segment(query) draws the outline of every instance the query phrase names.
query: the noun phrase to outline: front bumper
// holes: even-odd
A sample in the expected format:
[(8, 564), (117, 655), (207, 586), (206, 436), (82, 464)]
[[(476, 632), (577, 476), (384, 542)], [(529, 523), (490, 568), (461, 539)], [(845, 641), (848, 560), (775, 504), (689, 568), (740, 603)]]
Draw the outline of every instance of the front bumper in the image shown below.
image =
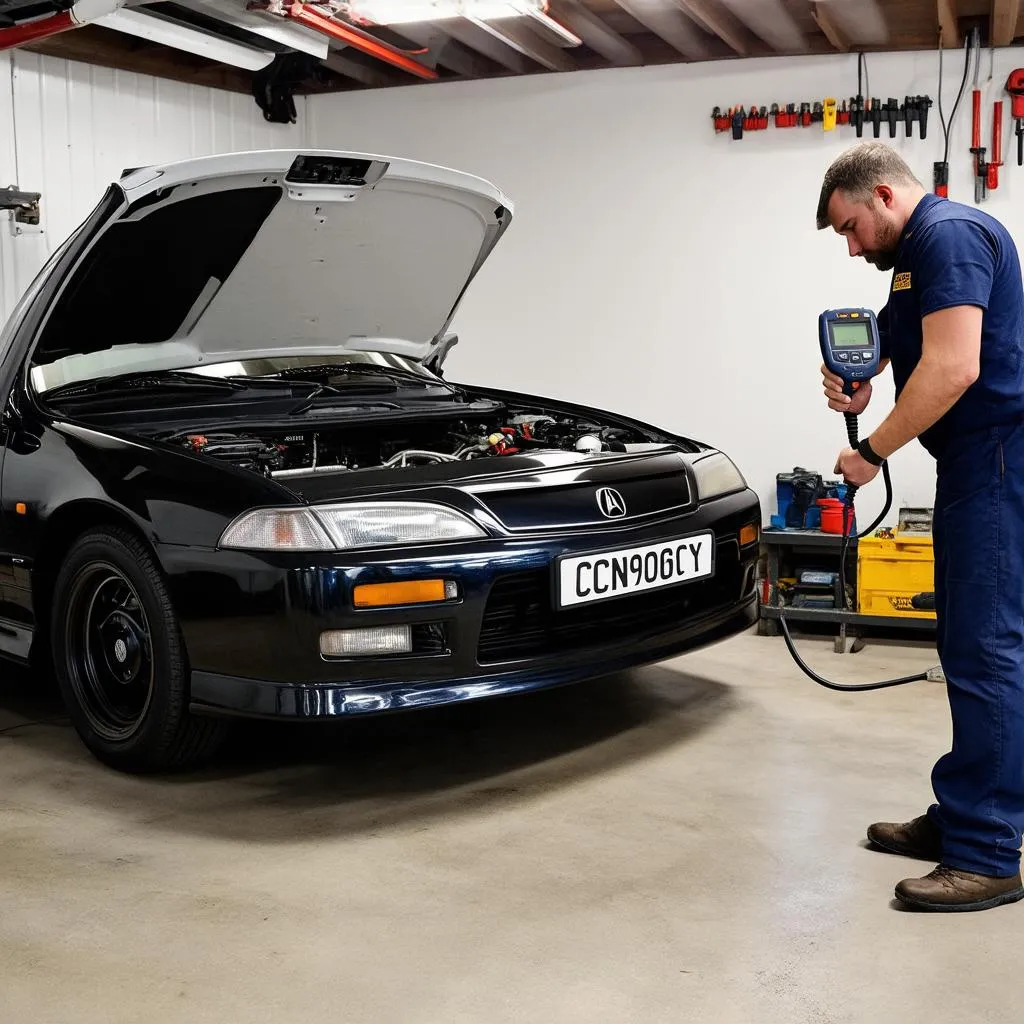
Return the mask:
[[(642, 528), (606, 529), (487, 541), (341, 557), (336, 553), (308, 556), (227, 551), (166, 550), (161, 553), (192, 668), (192, 710), (230, 714), (316, 718), (435, 705), (568, 683), (663, 659), (741, 631), (757, 620), (754, 572), (758, 544), (739, 545), (740, 528), (761, 519), (757, 496), (747, 490)], [(553, 598), (554, 565), (558, 556), (638, 546), (711, 530), (716, 540), (715, 571), (712, 577), (558, 611)], [(423, 640), (411, 654), (337, 659), (320, 655), (319, 640), (322, 631), (408, 623)], [(458, 580), (458, 601), (387, 609), (355, 610), (351, 592), (357, 584), (441, 576)]]
[(384, 684), (290, 684), (228, 676), (206, 672), (193, 672), (190, 710), (195, 713), (265, 718), (321, 719), (428, 707), (490, 697), (504, 696), (579, 682), (672, 657), (732, 636), (756, 623), (759, 610), (755, 594), (734, 606), (691, 620), (684, 629), (675, 631), (672, 638), (646, 644), (622, 645), (618, 650), (598, 649), (591, 657), (547, 669), (523, 670), (442, 681), (427, 681)]

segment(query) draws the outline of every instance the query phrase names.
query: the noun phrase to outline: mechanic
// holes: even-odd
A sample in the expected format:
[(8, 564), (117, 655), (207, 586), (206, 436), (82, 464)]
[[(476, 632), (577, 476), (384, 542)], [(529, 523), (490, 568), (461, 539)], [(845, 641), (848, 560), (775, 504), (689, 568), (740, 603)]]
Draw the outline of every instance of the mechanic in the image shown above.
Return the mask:
[[(981, 910), (1022, 899), (1020, 852), (1024, 823), (1024, 293), (1016, 244), (998, 220), (980, 210), (928, 194), (899, 155), (883, 143), (868, 142), (846, 151), (827, 169), (817, 211), (818, 230), (830, 226), (847, 240), (849, 253), (892, 275), (888, 300), (879, 317), (883, 363), (893, 371), (895, 407), (857, 449), (843, 449), (834, 470), (851, 484), (866, 485), (878, 474), (880, 463), (915, 439), (937, 460), (933, 527), (938, 654), (946, 679), (952, 723), (952, 747), (934, 766), (931, 780), (936, 802), (911, 822), (871, 824), (867, 834), (875, 848), (938, 863), (927, 876), (899, 881), (895, 895), (905, 906), (932, 911)], [(870, 381), (850, 398), (842, 394), (842, 382), (821, 366), (830, 409), (860, 412), (871, 399)]]

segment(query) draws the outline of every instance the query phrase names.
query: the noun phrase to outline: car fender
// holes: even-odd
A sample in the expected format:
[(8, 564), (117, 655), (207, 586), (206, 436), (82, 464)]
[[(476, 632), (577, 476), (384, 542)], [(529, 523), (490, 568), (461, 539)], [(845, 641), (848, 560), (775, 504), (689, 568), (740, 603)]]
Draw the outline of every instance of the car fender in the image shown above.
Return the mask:
[[(37, 537), (23, 539), (43, 544), (50, 520), (65, 518), (75, 507), (106, 508), (120, 520), (129, 522), (152, 546), (171, 545), (214, 547), (228, 522), (252, 506), (298, 504), (302, 500), (285, 485), (225, 464), (201, 458), (188, 451), (69, 422), (52, 420), (42, 425), (31, 444), (11, 445), (3, 467), (3, 506), (6, 514), (15, 512), (14, 520), (24, 518)], [(20, 503), (26, 505), (25, 517), (16, 515)]]

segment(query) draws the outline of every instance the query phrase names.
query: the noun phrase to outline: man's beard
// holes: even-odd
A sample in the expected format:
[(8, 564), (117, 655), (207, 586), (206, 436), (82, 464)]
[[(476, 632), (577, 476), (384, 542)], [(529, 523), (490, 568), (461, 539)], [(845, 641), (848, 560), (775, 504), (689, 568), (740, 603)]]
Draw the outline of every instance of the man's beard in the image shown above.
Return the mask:
[(900, 232), (896, 226), (885, 221), (877, 212), (873, 210), (873, 219), (876, 230), (877, 248), (864, 253), (865, 260), (883, 273), (892, 270), (896, 262)]

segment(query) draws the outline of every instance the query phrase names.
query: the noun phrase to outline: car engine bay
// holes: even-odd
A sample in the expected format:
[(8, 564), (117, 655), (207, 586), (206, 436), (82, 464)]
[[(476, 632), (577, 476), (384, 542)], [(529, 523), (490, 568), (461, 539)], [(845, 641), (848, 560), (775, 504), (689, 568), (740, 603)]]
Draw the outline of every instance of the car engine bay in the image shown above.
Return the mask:
[(272, 478), (366, 469), (387, 469), (476, 460), (551, 451), (574, 452), (583, 456), (644, 451), (665, 448), (669, 440), (654, 441), (639, 431), (585, 421), (572, 417), (520, 412), (509, 416), (506, 421), (481, 422), (461, 420), (454, 422), (425, 421), (421, 424), (368, 425), (273, 433), (188, 430), (162, 435), (161, 440)]

